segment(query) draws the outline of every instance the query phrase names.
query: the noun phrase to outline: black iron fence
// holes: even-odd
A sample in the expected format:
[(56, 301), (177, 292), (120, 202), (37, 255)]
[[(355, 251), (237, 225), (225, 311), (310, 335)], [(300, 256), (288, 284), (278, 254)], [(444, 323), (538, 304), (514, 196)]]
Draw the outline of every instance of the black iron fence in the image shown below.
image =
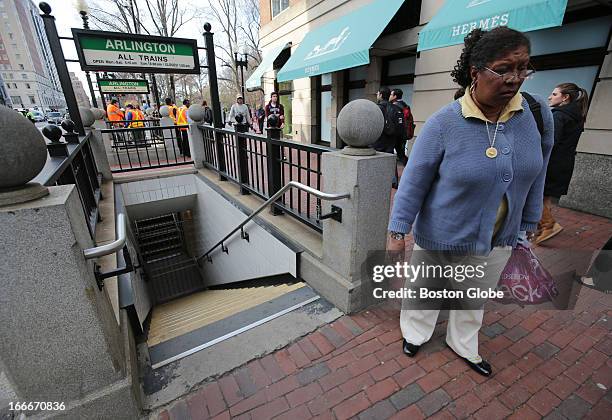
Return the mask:
[(138, 127), (120, 127), (121, 122), (110, 122), (114, 127), (102, 130), (112, 172), (123, 172), (190, 164), (193, 163), (189, 149), (188, 134), (188, 125), (179, 125), (164, 127), (155, 124), (155, 120), (149, 120), (153, 125)]
[[(335, 149), (322, 146), (305, 144), (288, 140), (280, 140), (280, 130), (270, 130), (267, 137), (249, 133), (242, 133), (231, 130), (215, 128), (208, 125), (201, 125), (204, 141), (204, 165), (218, 172), (220, 176), (238, 184), (243, 194), (251, 193), (265, 199), (269, 198), (290, 181), (296, 181), (320, 190), (322, 185), (321, 162), (321, 154)], [(280, 200), (272, 208), (273, 214), (288, 213), (321, 233), (322, 227), (319, 219), (321, 208), (321, 200), (301, 190), (292, 189), (286, 192)]]
[(42, 171), (33, 181), (48, 186), (54, 186), (72, 184), (76, 186), (87, 221), (90, 234), (94, 237), (96, 223), (100, 220), (98, 203), (101, 198), (101, 187), (102, 177), (97, 168), (90, 144), (91, 134), (86, 136), (80, 136), (78, 144), (67, 143), (68, 156), (62, 157), (50, 157)]

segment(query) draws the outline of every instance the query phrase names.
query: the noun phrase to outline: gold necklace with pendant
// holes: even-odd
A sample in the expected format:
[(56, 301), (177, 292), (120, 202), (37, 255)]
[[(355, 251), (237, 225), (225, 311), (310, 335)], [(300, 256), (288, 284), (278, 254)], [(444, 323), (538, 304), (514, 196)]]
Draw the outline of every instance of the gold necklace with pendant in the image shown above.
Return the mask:
[(497, 157), (498, 153), (497, 149), (494, 147), (498, 130), (499, 124), (499, 120), (497, 121), (496, 126), (494, 133), (493, 139), (491, 140), (490, 134), (488, 126), (488, 121), (485, 120), (489, 144), (489, 148), (486, 149), (485, 153), (487, 157), (493, 159)]

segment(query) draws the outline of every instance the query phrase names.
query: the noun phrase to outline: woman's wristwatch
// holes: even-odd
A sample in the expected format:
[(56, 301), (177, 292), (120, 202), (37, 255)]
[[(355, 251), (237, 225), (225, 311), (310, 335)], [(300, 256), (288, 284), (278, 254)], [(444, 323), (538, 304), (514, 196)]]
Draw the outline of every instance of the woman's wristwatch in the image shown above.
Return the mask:
[(401, 241), (405, 240), (405, 233), (390, 231), (389, 234), (390, 237), (395, 240), (401, 240)]

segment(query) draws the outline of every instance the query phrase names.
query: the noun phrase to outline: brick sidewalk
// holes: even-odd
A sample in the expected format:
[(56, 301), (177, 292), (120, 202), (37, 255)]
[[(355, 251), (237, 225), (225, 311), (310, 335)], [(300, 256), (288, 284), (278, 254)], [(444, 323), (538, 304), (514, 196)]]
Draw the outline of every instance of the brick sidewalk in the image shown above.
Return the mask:
[[(248, 418), (256, 420), (274, 418), (295, 420), (310, 418), (346, 419), (356, 417), (361, 419), (473, 418), (489, 420), (508, 417), (524, 420), (533, 418), (612, 419), (612, 319), (612, 296), (583, 288), (578, 306), (572, 311), (540, 310), (488, 303), (480, 338), (481, 354), (492, 363), (494, 374), (487, 379), (472, 371), (444, 345), (446, 320), (439, 323), (431, 341), (423, 346), (417, 357), (409, 358), (402, 354), (398, 310), (384, 303), (354, 315), (342, 317), (286, 347), (237, 369), (185, 396), (154, 416), (160, 419)], [(612, 234), (612, 222), (606, 219), (563, 209), (557, 211), (557, 219), (566, 229), (545, 244), (546, 248), (598, 249)]]

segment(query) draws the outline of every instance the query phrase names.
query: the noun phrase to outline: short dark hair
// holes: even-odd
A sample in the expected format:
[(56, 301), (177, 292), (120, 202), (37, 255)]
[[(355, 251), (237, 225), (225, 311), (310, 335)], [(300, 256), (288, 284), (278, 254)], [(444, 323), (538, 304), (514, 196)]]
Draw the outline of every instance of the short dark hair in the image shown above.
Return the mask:
[(270, 98), (271, 97), (275, 95), (279, 96), (278, 92), (274, 91), (270, 94)]
[(128, 104), (127, 103), (126, 108), (134, 108), (132, 104)]
[(529, 53), (531, 45), (529, 39), (522, 32), (506, 27), (498, 27), (489, 31), (485, 31), (481, 29), (474, 29), (464, 38), (464, 47), (460, 57), (451, 74), (453, 81), (461, 86), (463, 91), (472, 84), (471, 71), (472, 66), (478, 69), (482, 69), (489, 63), (496, 60), (521, 47), (526, 47)]
[(402, 99), (403, 95), (403, 93), (402, 89), (398, 88), (394, 88), (392, 91), (395, 95), (397, 99)]
[(172, 103), (171, 97), (170, 99), (169, 97), (165, 99), (166, 106), (167, 105), (171, 105)]
[(204, 100), (203, 99), (202, 106), (207, 106), (207, 102), (208, 101)]
[(182, 103), (184, 104), (182, 105), (186, 105), (190, 103), (191, 102), (187, 99), (184, 99)]
[(114, 98), (112, 99), (111, 100), (111, 104), (115, 104), (119, 101), (118, 100)]
[(390, 97), (390, 93), (391, 93), (390, 89), (386, 87), (383, 87), (378, 90), (378, 91), (381, 95), (383, 100), (388, 101)]

